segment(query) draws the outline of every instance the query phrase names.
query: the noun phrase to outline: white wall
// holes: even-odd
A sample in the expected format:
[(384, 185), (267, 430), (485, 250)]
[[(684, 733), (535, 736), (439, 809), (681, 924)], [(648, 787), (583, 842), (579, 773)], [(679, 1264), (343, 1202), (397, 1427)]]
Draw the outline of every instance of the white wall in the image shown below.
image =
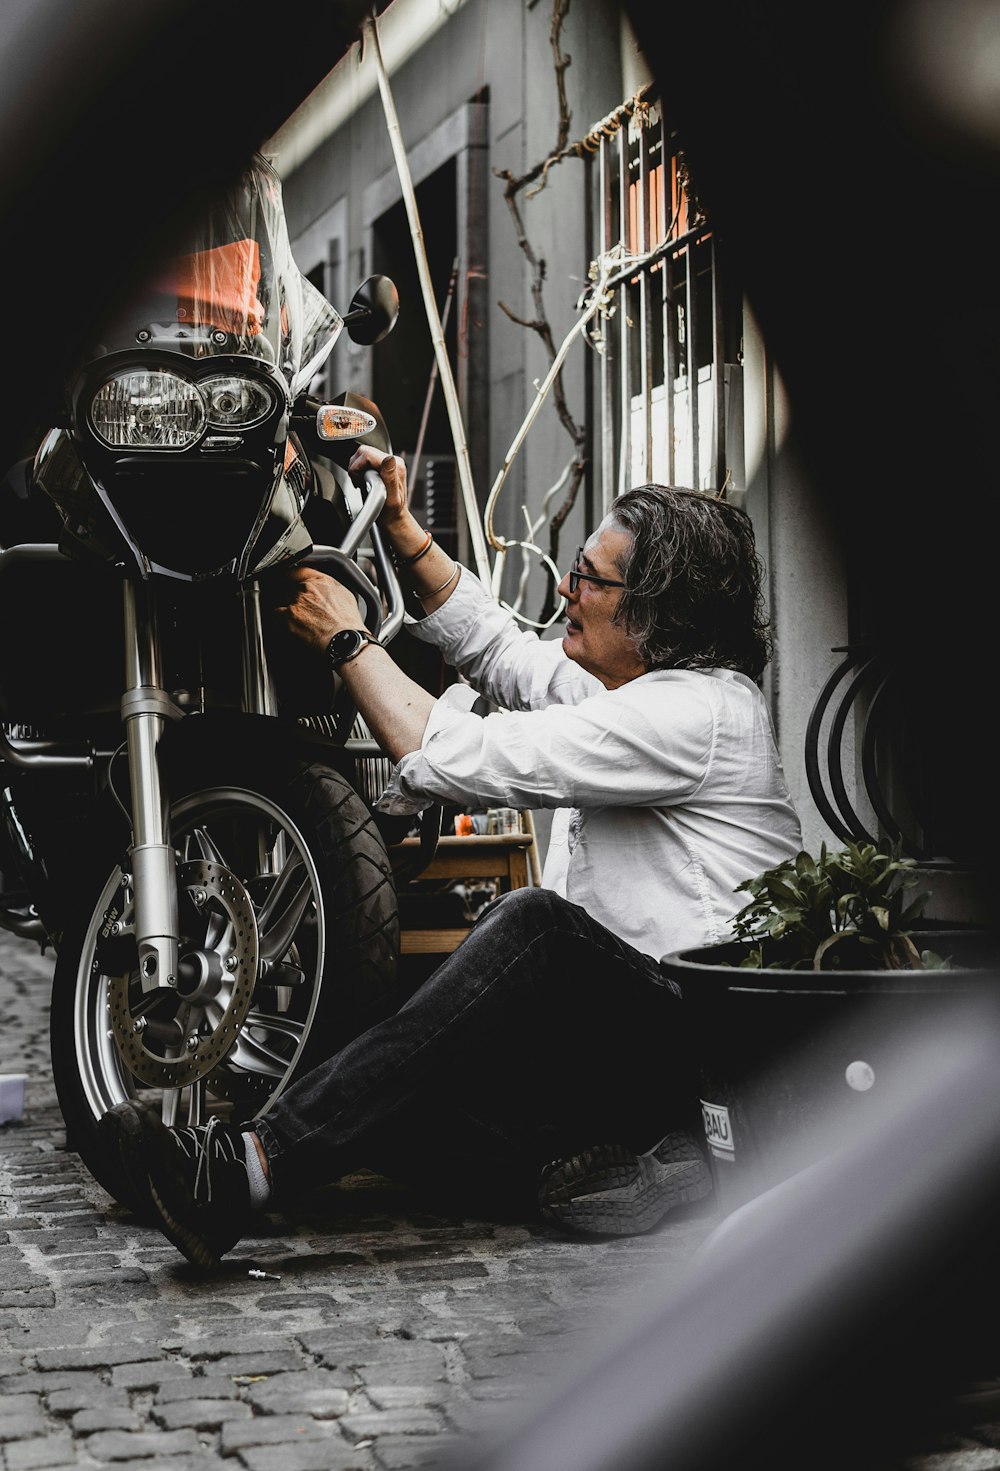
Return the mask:
[[(786, 776), (802, 822), (805, 848), (814, 852), (822, 841), (839, 846), (841, 842), (822, 819), (811, 796), (806, 772), (805, 737), (810, 714), (824, 682), (842, 657), (831, 651), (847, 642), (847, 606), (844, 562), (830, 508), (815, 491), (796, 456), (788, 401), (749, 308), (744, 311), (744, 397), (747, 508), (754, 522), (759, 550), (767, 566), (770, 610), (776, 650), (766, 680)], [(855, 795), (851, 750), (846, 751), (848, 791)]]

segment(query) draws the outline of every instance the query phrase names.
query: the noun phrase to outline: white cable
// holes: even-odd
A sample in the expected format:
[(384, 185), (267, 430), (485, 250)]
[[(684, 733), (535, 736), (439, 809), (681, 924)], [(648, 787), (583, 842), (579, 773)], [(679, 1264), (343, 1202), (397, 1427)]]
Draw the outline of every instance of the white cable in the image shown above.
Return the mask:
[(573, 342), (585, 329), (594, 316), (607, 308), (608, 291), (605, 284), (618, 266), (620, 251), (614, 250), (600, 258), (598, 279), (592, 291), (590, 303), (564, 339), (542, 384), (536, 386), (536, 397), (509, 448), (500, 471), (489, 493), (483, 517), (487, 535), (494, 546), (501, 548), (505, 543), (494, 534), (492, 527), (493, 510), (500, 490), (512, 466), (514, 460), (555, 379), (559, 372)]
[(479, 576), (486, 585), (490, 585), (489, 559), (476, 499), (460, 407), (444, 340), (442, 326), (432, 286), (414, 189), (380, 46), (377, 22), (374, 13), (365, 21), (371, 35), (382, 103), (410, 229), (425, 308), (455, 447), (460, 486)]
[[(556, 494), (560, 492), (569, 477), (572, 467), (571, 461), (564, 468), (558, 479), (549, 488), (544, 495), (537, 519), (533, 522), (526, 505), (521, 506), (527, 529), (527, 540), (517, 544), (522, 550), (521, 569), (515, 595), (509, 609), (514, 615), (523, 621), (521, 610), (531, 568), (530, 549), (542, 556), (535, 544), (535, 536), (544, 524), (549, 504)], [(545, 628), (550, 627), (561, 617), (566, 601), (560, 596), (557, 606), (549, 620), (543, 624), (533, 623), (534, 627)], [(508, 548), (503, 548), (498, 555), (498, 564), (502, 561)], [(499, 587), (499, 579), (495, 565), (494, 575)], [(559, 576), (555, 574), (555, 583), (558, 588)]]

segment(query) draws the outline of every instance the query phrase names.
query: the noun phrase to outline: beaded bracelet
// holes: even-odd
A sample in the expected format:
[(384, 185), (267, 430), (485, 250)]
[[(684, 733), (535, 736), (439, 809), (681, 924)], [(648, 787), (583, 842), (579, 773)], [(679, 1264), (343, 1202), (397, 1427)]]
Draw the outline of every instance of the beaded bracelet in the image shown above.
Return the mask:
[(447, 580), (438, 587), (433, 590), (423, 594), (417, 593), (415, 594), (419, 601), (426, 601), (447, 588), (455, 578), (460, 570), (460, 566), (456, 561)]
[(408, 558), (399, 559), (397, 565), (401, 567), (407, 567), (412, 565), (422, 558), (429, 550), (433, 542), (433, 536), (431, 532), (427, 530), (426, 535), (426, 539), (416, 553)]

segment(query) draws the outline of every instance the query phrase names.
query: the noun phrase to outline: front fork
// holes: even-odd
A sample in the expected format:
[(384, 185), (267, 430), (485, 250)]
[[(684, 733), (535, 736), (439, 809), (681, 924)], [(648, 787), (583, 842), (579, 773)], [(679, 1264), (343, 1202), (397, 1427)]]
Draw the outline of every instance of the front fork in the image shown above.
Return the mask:
[[(154, 591), (149, 583), (124, 582), (125, 684), (121, 705), (128, 754), (133, 836), (131, 855), (135, 940), (137, 945), (140, 980), (144, 992), (177, 985), (179, 934), (176, 873), (177, 859), (169, 828), (169, 804), (162, 788), (157, 751), (166, 720), (183, 716), (162, 686)], [(278, 707), (265, 652), (258, 584), (243, 584), (243, 708), (249, 713), (273, 715)]]
[(170, 842), (168, 811), (161, 785), (157, 749), (166, 718), (178, 712), (161, 686), (154, 596), (150, 585), (124, 581), (125, 685), (121, 706), (128, 752), (133, 838), (131, 857), (135, 932), (142, 989), (147, 992), (162, 986), (176, 987), (178, 968), (178, 921), (175, 852)]

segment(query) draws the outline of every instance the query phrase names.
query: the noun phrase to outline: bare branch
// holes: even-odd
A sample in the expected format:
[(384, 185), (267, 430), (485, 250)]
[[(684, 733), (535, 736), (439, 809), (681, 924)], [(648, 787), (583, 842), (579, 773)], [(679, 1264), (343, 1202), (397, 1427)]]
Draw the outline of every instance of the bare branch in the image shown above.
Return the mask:
[[(571, 0), (553, 0), (550, 39), (558, 100), (558, 128), (556, 145), (550, 155), (518, 178), (509, 170), (494, 170), (494, 175), (505, 182), (504, 198), (510, 212), (518, 244), (529, 266), (534, 319), (530, 321), (500, 301), (498, 307), (514, 323), (536, 333), (543, 343), (551, 364), (555, 364), (558, 351), (546, 313), (544, 299), (546, 261), (535, 254), (522, 219), (518, 197), (523, 191), (527, 199), (544, 189), (551, 166), (568, 156), (584, 157), (595, 150), (584, 140), (569, 146), (571, 115), (566, 92), (565, 75), (572, 58), (561, 47), (562, 25), (570, 10)], [(576, 422), (567, 403), (560, 369), (552, 381), (553, 401), (558, 418), (573, 445), (574, 455), (567, 495), (549, 524), (549, 556), (558, 565), (560, 530), (574, 505), (588, 466), (585, 427)], [(547, 589), (542, 618), (543, 623), (553, 616), (555, 604), (555, 589)], [(538, 180), (542, 181), (535, 190), (527, 189)]]

